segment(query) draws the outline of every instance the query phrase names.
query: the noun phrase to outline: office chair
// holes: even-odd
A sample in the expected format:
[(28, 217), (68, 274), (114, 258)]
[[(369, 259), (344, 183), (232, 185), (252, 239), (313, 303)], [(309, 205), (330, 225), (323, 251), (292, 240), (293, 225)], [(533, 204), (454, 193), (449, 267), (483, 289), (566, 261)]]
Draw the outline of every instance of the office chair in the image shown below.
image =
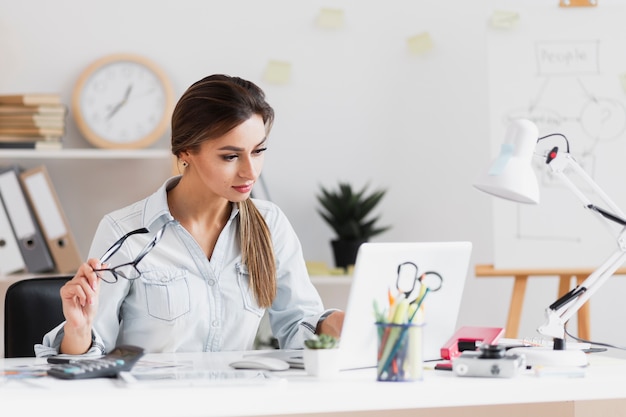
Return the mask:
[(18, 281), (10, 285), (6, 292), (5, 300), (4, 333), (5, 357), (35, 357), (34, 345), (42, 342), (43, 336), (49, 331), (64, 320), (59, 290), (72, 276), (55, 276), (53, 277), (42, 277), (30, 278)]

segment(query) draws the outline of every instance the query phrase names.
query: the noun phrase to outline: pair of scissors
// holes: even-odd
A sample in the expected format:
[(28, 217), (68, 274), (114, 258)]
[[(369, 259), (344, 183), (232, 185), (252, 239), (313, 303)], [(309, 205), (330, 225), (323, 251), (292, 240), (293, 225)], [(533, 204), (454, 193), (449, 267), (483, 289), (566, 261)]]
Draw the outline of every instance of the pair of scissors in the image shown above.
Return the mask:
[[(442, 288), (443, 278), (437, 271), (427, 271), (420, 274), (418, 266), (412, 262), (404, 262), (398, 265), (396, 285), (398, 292), (403, 294), (408, 301), (417, 288), (417, 296), (409, 303), (421, 303), (425, 295), (425, 293), (438, 291)], [(415, 272), (411, 275), (407, 275), (405, 271), (410, 268)]]

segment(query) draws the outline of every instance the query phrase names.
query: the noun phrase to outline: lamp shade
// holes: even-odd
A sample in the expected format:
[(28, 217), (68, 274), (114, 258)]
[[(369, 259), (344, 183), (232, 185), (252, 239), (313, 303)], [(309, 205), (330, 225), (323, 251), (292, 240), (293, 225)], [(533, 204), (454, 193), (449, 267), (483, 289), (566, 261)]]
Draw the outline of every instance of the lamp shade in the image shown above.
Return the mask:
[(528, 120), (520, 119), (514, 121), (508, 126), (504, 142), (499, 155), (493, 162), (490, 167), (474, 184), (475, 188), (498, 197), (522, 203), (533, 204), (539, 204), (539, 189), (536, 175), (532, 167), (531, 161), (538, 138), (538, 130), (535, 124)]

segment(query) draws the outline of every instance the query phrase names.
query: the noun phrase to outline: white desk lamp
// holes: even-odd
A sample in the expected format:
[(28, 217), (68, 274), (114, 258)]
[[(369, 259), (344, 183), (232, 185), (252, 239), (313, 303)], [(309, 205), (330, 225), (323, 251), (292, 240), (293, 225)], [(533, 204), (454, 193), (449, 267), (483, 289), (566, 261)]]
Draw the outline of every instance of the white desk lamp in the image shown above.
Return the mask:
[[(539, 138), (537, 126), (529, 120), (516, 120), (509, 125), (500, 153), (487, 172), (473, 185), (480, 190), (498, 197), (522, 203), (539, 204), (539, 192), (537, 179), (531, 165), (533, 154), (543, 158), (550, 169), (580, 200), (586, 208), (590, 209), (608, 221), (615, 222), (621, 226), (621, 230), (616, 237), (618, 249), (601, 265), (580, 284), (546, 308), (546, 322), (537, 329), (539, 333), (554, 340), (554, 349), (524, 349), (528, 365), (583, 365), (587, 363), (586, 355), (580, 350), (565, 350), (565, 324), (626, 260), (626, 219), (620, 209), (580, 166), (569, 152), (569, 145), (564, 135), (554, 134)], [(595, 192), (610, 211), (594, 205), (587, 197), (568, 177), (569, 173), (577, 174)], [(559, 135), (564, 138), (567, 144), (565, 151), (560, 151), (558, 147), (554, 147), (545, 155), (534, 154), (536, 145), (540, 140)]]

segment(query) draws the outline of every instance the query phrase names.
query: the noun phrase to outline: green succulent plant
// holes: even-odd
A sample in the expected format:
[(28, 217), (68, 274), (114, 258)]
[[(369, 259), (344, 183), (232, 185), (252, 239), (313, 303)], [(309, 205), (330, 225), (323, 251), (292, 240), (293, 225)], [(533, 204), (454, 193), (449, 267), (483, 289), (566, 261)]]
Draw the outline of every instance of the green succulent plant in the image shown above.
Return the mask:
[(389, 230), (390, 226), (377, 227), (378, 216), (368, 218), (372, 211), (380, 202), (387, 190), (375, 190), (368, 193), (368, 184), (356, 192), (349, 183), (340, 182), (337, 189), (331, 190), (320, 186), (321, 192), (316, 198), (323, 208), (316, 210), (336, 234), (339, 240), (365, 240)]
[(314, 335), (309, 339), (305, 340), (304, 344), (306, 348), (313, 349), (329, 349), (334, 348), (338, 346), (338, 339), (330, 335), (326, 334), (322, 334), (320, 335)]

